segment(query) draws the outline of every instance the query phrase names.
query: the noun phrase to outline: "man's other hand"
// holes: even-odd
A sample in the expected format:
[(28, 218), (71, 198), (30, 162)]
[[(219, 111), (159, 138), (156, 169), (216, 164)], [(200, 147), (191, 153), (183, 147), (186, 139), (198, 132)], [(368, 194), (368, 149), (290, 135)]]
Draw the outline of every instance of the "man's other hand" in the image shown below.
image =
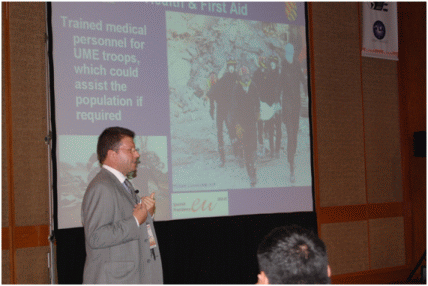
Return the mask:
[(155, 209), (155, 201), (154, 197), (155, 193), (153, 191), (150, 196), (142, 197), (142, 201), (145, 205), (147, 210), (150, 214), (152, 216), (153, 216)]
[(134, 206), (133, 215), (138, 221), (138, 222), (140, 225), (144, 222), (146, 221), (148, 213), (147, 214), (147, 209), (146, 205), (142, 202), (138, 204), (137, 204)]

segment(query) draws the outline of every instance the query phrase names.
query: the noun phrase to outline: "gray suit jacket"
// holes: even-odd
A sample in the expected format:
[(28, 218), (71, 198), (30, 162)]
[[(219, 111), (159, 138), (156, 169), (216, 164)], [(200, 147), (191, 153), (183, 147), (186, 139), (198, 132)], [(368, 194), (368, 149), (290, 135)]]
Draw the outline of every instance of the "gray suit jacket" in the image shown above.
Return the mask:
[(128, 192), (123, 184), (109, 171), (103, 168), (87, 187), (82, 204), (82, 219), (85, 235), (86, 259), (84, 269), (83, 283), (88, 284), (100, 283), (105, 284), (131, 284), (135, 283), (142, 284), (159, 284), (163, 283), (161, 259), (158, 246), (154, 248), (155, 260), (150, 250), (146, 223), (149, 224), (157, 242), (152, 218), (149, 213), (147, 220), (138, 227), (137, 223), (132, 213), (137, 200), (137, 196)]

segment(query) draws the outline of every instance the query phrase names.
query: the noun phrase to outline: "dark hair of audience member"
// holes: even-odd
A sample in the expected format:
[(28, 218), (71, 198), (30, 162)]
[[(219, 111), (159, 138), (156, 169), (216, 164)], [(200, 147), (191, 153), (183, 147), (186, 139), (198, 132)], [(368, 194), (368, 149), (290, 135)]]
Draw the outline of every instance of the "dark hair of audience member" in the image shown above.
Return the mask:
[(328, 259), (325, 244), (312, 232), (295, 225), (294, 226), (280, 227), (273, 230), (266, 236), (260, 244), (257, 253), (260, 271), (264, 271), (269, 280), (269, 284), (326, 284), (331, 282), (328, 276)]

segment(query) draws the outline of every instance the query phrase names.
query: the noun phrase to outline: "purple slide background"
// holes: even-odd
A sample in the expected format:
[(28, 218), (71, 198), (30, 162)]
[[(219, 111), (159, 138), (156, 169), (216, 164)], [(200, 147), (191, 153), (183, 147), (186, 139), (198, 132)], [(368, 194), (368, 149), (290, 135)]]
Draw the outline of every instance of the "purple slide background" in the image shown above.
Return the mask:
[[(169, 135), (169, 113), (165, 24), (164, 14), (150, 13), (141, 8), (145, 6), (138, 3), (123, 3), (117, 4), (95, 3), (81, 3), (54, 3), (53, 7), (54, 15), (66, 15), (70, 19), (82, 20), (97, 22), (101, 19), (109, 19), (103, 21), (103, 28), (105, 32), (105, 23), (121, 25), (128, 23), (138, 27), (146, 25), (147, 29), (147, 36), (143, 36), (123, 33), (103, 32), (62, 27), (62, 18), (53, 16), (54, 38), (55, 89), (58, 133), (70, 135), (83, 135), (100, 134), (103, 129), (112, 125), (122, 125), (134, 130), (137, 134), (158, 135)], [(136, 50), (128, 48), (114, 48), (98, 46), (80, 45), (75, 47), (92, 48), (118, 54), (135, 54), (140, 62), (139, 66), (132, 64), (124, 65), (100, 60), (96, 61), (83, 60), (74, 58), (73, 35), (112, 38), (117, 39), (128, 38), (128, 46), (131, 38), (146, 42), (144, 50)], [(142, 107), (136, 107), (135, 100), (133, 108), (125, 107), (114, 107), (76, 108), (76, 95), (101, 96), (105, 94), (110, 96), (117, 95), (134, 98), (139, 95), (144, 95), (144, 102)], [(112, 67), (129, 68), (127, 66), (138, 67), (139, 71), (139, 78), (123, 78), (123, 77), (76, 75), (73, 66), (83, 64), (99, 66), (100, 64), (108, 70)], [(91, 80), (92, 78), (102, 82), (104, 78), (109, 82), (116, 79), (119, 83), (127, 85), (127, 92), (81, 91), (74, 89), (74, 82), (78, 80)], [(88, 121), (76, 120), (76, 111), (98, 111), (102, 109), (107, 112), (117, 112), (118, 109), (122, 109), (122, 121), (100, 121), (93, 123)]]
[[(193, 2), (196, 6), (195, 9), (191, 9), (188, 4), (190, 2), (175, 2), (180, 7), (175, 7), (169, 6), (165, 7), (160, 5), (158, 6), (160, 10), (165, 8), (170, 11), (179, 11), (187, 13), (193, 13), (201, 15), (205, 15), (231, 18), (266, 22), (299, 25), (305, 25), (304, 8), (305, 2), (288, 2), (296, 4), (298, 17), (293, 20), (290, 20), (285, 16), (286, 12), (286, 2)], [(239, 15), (235, 13), (231, 13), (233, 3), (237, 7), (247, 6), (247, 15)], [(221, 10), (226, 10), (218, 13), (215, 5), (210, 12), (208, 4), (209, 3), (221, 5)], [(156, 2), (160, 4), (165, 2)], [(155, 6), (158, 4), (150, 4)]]
[(288, 187), (286, 188), (273, 188), (262, 191), (260, 189), (240, 190), (233, 190), (229, 191), (229, 205), (230, 215), (262, 214), (269, 210), (269, 213), (299, 212), (304, 211), (313, 211), (312, 187)]

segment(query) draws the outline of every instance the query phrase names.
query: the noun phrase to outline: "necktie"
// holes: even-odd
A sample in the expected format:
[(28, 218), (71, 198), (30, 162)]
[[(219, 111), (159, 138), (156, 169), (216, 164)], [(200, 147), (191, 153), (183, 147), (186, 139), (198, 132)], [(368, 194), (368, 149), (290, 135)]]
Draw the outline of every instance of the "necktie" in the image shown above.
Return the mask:
[(124, 183), (127, 189), (131, 194), (135, 192), (135, 191), (131, 183), (128, 179), (125, 179)]
[(127, 179), (125, 179), (124, 183), (126, 188), (131, 195), (133, 199), (137, 204), (139, 200), (138, 199), (136, 195), (135, 190), (132, 185), (130, 181)]

